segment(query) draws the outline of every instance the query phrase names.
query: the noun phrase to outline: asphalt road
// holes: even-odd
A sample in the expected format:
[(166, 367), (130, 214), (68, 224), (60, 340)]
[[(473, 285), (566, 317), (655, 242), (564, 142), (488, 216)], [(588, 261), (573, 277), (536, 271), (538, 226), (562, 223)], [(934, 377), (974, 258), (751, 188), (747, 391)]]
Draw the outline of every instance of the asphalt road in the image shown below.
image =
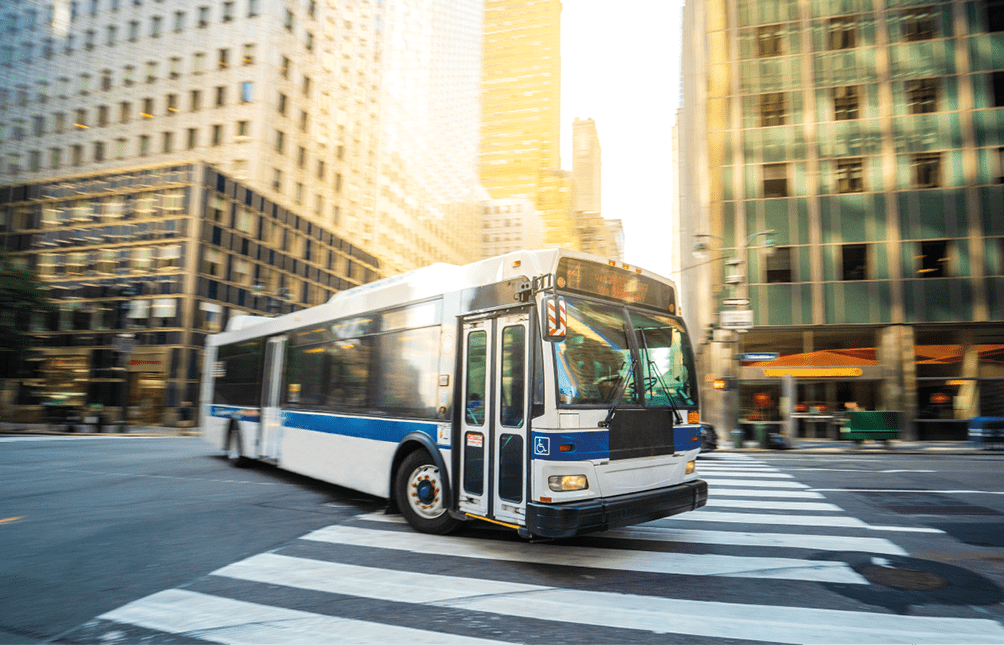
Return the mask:
[[(283, 611), (336, 612), (340, 630), (356, 615), (363, 625), (441, 630), (469, 630), (507, 642), (736, 642), (774, 640), (768, 619), (762, 633), (740, 629), (728, 638), (695, 638), (729, 627), (722, 622), (691, 620), (681, 635), (614, 626), (626, 613), (611, 610), (609, 618), (586, 614), (579, 621), (595, 620), (593, 627), (546, 620), (500, 623), (494, 607), (486, 613), (424, 604), (431, 575), (455, 577), (465, 586), (529, 583), (558, 594), (617, 594), (670, 608), (680, 599), (739, 610), (752, 604), (753, 614), (788, 616), (792, 608), (837, 612), (833, 629), (853, 630), (846, 617), (945, 618), (996, 630), (1004, 616), (1004, 457), (757, 453), (748, 465), (719, 454), (698, 463), (712, 485), (708, 508), (647, 525), (641, 533), (579, 538), (550, 544), (526, 545), (510, 534), (475, 529), (428, 544), (407, 527), (380, 519), (381, 501), (262, 465), (237, 470), (197, 438), (75, 437), (0, 439), (0, 643), (102, 642), (115, 625), (96, 616), (129, 616), (119, 609), (135, 600), (150, 617), (148, 597), (253, 604)], [(332, 585), (324, 567), (337, 567), (336, 601), (327, 593), (241, 579), (263, 575), (263, 562), (278, 557), (304, 564), (303, 580)], [(419, 575), (414, 592), (395, 602), (368, 596), (368, 576), (388, 577), (395, 589), (411, 574)], [(786, 642), (839, 642), (845, 632), (796, 632)], [(836, 546), (841, 540), (870, 540), (886, 554), (859, 553)], [(127, 643), (149, 635), (151, 642), (200, 642), (139, 631), (122, 636)], [(753, 563), (774, 562), (777, 555), (793, 558), (795, 569), (757, 570)], [(710, 542), (675, 543), (671, 534), (692, 534)], [(324, 541), (299, 539), (322, 527), (332, 527)], [(353, 566), (364, 574), (361, 588), (349, 588)], [(791, 490), (813, 496), (794, 502), (780, 499)], [(738, 476), (750, 476), (747, 487), (723, 481)], [(791, 539), (791, 548), (779, 547), (781, 538)]]
[(0, 540), (0, 643), (42, 643), (100, 614), (142, 596), (188, 582), (226, 564), (273, 548), (312, 530), (379, 507), (372, 498), (262, 465), (236, 470), (199, 438), (64, 437), (6, 441), (0, 436)]

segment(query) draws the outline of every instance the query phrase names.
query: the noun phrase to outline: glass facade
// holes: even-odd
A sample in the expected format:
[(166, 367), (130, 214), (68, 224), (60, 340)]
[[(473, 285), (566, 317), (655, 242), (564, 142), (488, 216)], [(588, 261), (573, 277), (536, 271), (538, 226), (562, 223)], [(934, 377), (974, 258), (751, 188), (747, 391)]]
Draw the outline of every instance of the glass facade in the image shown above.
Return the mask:
[[(820, 337), (838, 330), (841, 347), (872, 349), (892, 344), (876, 359), (890, 377), (877, 377), (880, 395), (868, 405), (901, 409), (911, 421), (924, 419), (929, 409), (919, 384), (923, 370), (911, 351), (917, 335), (936, 332), (966, 348), (1003, 343), (1004, 289), (999, 266), (1004, 207), (1001, 164), (1004, 109), (1004, 41), (992, 3), (847, 0), (780, 1), (711, 0), (686, 3), (684, 21), (692, 21), (706, 58), (684, 61), (685, 98), (680, 118), (682, 168), (694, 164), (707, 178), (706, 187), (683, 193), (680, 209), (693, 231), (718, 237), (724, 258), (735, 256), (743, 278), (736, 288), (725, 285), (726, 262), (712, 262), (682, 280), (708, 281), (717, 297), (698, 304), (689, 324), (712, 329), (724, 299), (739, 291), (754, 312), (754, 329), (739, 336), (740, 349), (768, 350), (789, 335), (803, 366), (818, 365)], [(981, 409), (974, 392), (950, 395), (953, 418), (960, 421), (975, 413), (1004, 415), (1004, 408), (985, 399)], [(832, 405), (857, 402), (853, 382), (837, 378), (817, 380)], [(735, 373), (727, 352), (704, 351), (706, 372)], [(998, 378), (990, 358), (981, 358), (963, 370), (968, 379)], [(770, 229), (777, 249), (769, 256), (747, 236)], [(738, 376), (765, 379), (761, 373), (739, 366)], [(751, 384), (744, 401), (760, 390)], [(701, 133), (696, 138), (682, 133), (689, 128)], [(847, 394), (838, 396), (834, 388), (846, 386)], [(680, 241), (687, 253), (693, 239)], [(845, 357), (842, 366), (857, 365)]]
[(201, 375), (201, 352), (206, 334), (221, 330), (233, 314), (271, 315), (322, 303), (338, 291), (380, 278), (378, 260), (320, 225), (280, 206), (203, 164), (151, 168), (0, 188), (0, 246), (41, 277), (58, 308), (32, 322), (33, 352), (22, 368), (23, 384), (18, 393), (18, 414), (27, 420), (40, 420), (49, 406), (101, 406), (111, 418), (121, 418), (124, 402), (128, 401), (131, 421), (150, 425), (194, 420)]

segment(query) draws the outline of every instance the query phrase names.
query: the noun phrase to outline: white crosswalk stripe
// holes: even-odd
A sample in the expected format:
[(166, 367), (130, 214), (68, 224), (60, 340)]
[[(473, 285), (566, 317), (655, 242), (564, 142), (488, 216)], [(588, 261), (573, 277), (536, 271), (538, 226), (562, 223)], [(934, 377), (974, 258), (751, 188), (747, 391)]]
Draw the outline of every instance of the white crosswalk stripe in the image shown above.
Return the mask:
[[(790, 590), (831, 585), (868, 591), (871, 583), (840, 557), (840, 553), (871, 554), (879, 559), (909, 556), (903, 548), (875, 532), (938, 531), (921, 527), (872, 526), (828, 502), (823, 495), (746, 455), (715, 456), (722, 477), (709, 476), (709, 506), (693, 512), (561, 543), (506, 540), (473, 532), (447, 536), (419, 534), (405, 525), (402, 516), (375, 512), (309, 533), (290, 546), (254, 556), (216, 570), (191, 589), (173, 589), (153, 594), (100, 616), (95, 624), (140, 628), (209, 642), (274, 643), (440, 643), (549, 642), (522, 621), (543, 621), (573, 630), (604, 628), (637, 640), (639, 633), (679, 635), (694, 638), (797, 643), (973, 643), (1004, 642), (1004, 626), (985, 618), (934, 617), (831, 607), (823, 601), (801, 607)], [(750, 593), (721, 600), (686, 597), (684, 579), (706, 587), (715, 579), (749, 584)], [(647, 586), (666, 577), (653, 596), (635, 586), (610, 590), (605, 581), (623, 585), (624, 572), (645, 576)], [(362, 599), (376, 610), (338, 615), (347, 599)], [(771, 604), (764, 585), (788, 585), (778, 605)], [(302, 607), (266, 594), (262, 589), (276, 589), (304, 600)], [(387, 618), (412, 606), (426, 622)], [(456, 620), (457, 611), (471, 620)]]

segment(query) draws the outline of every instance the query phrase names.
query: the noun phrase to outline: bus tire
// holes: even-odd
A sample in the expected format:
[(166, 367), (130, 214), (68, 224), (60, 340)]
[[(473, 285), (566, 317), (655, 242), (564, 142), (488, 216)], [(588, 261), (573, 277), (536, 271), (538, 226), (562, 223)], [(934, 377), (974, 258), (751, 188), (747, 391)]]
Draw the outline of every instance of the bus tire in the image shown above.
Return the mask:
[(241, 439), (238, 427), (232, 422), (227, 433), (226, 454), (229, 463), (233, 466), (240, 468), (245, 467), (248, 463), (248, 459), (242, 455), (242, 450)]
[(424, 450), (416, 450), (405, 457), (398, 469), (395, 479), (395, 497), (400, 510), (410, 524), (420, 532), (441, 535), (449, 534), (459, 525), (458, 521), (450, 517), (443, 503), (443, 483), (439, 470), (429, 453)]

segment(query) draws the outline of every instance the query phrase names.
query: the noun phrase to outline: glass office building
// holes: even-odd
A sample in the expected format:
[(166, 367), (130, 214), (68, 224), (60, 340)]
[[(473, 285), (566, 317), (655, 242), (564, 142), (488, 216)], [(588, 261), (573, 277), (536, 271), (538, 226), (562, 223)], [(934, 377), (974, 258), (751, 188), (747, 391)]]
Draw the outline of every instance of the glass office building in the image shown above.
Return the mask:
[[(691, 328), (705, 337), (700, 356), (706, 375), (738, 377), (738, 403), (708, 389), (705, 415), (726, 426), (733, 404), (742, 422), (778, 420), (783, 376), (790, 374), (796, 382), (792, 404), (797, 413), (830, 417), (852, 408), (902, 410), (901, 437), (964, 438), (967, 418), (1004, 414), (1004, 40), (1004, 3), (998, 0), (934, 2), (863, 0), (687, 0), (684, 12), (683, 103), (679, 113), (682, 251), (688, 255), (696, 239), (708, 242), (710, 256), (683, 272), (684, 306)], [(752, 310), (753, 324), (745, 333), (721, 329), (721, 310)]]
[(52, 410), (98, 406), (110, 421), (121, 419), (127, 401), (130, 421), (143, 424), (172, 424), (194, 421), (202, 372), (201, 355), (205, 335), (221, 330), (234, 314), (281, 314), (327, 301), (335, 292), (381, 278), (377, 260), (311, 219), (287, 209), (202, 163), (151, 167), (92, 174), (0, 188), (0, 244), (19, 266), (38, 272), (56, 306), (55, 312), (37, 315), (29, 322), (33, 349), (21, 368), (10, 417), (24, 422), (43, 421)]

